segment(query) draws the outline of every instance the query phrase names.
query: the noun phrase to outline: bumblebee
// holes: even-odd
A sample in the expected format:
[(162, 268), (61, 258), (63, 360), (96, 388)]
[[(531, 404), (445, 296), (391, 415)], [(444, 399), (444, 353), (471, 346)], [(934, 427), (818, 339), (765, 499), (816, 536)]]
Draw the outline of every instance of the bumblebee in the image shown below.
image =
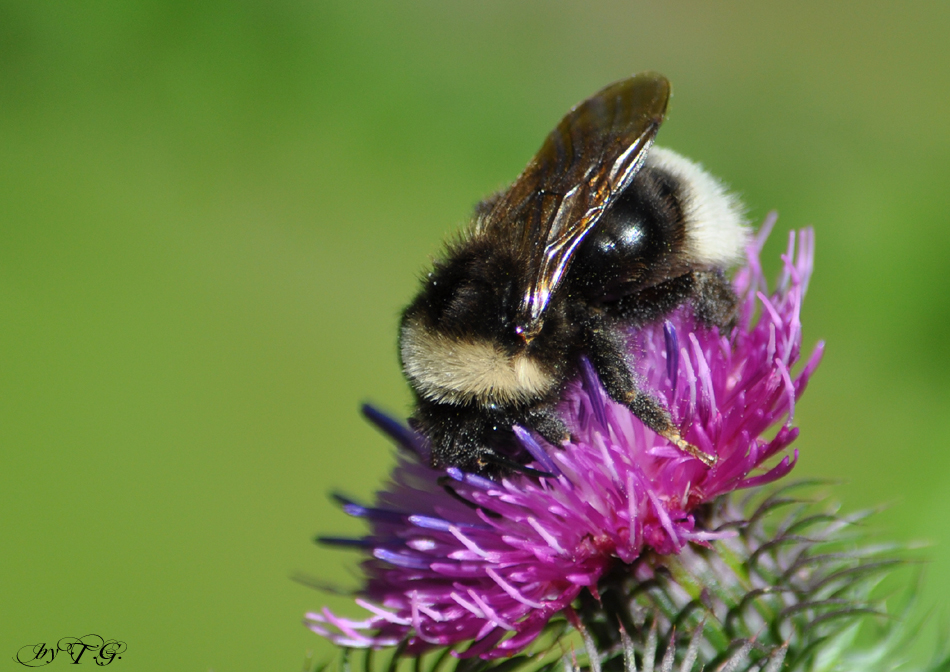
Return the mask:
[(643, 73), (608, 86), (568, 111), (514, 184), (477, 205), (471, 225), (450, 244), (423, 279), (421, 291), (402, 314), (399, 345), (402, 368), (415, 396), (414, 428), (429, 440), (433, 467), (452, 465), (491, 477), (521, 468), (527, 458), (514, 439), (513, 425), (526, 426), (557, 447), (571, 438), (555, 407), (566, 383), (577, 376), (580, 357), (588, 357), (610, 397), (628, 408), (647, 426), (708, 467), (715, 458), (683, 440), (667, 409), (636, 379), (626, 341), (628, 331), (658, 319), (688, 301), (701, 321), (725, 329), (734, 321), (736, 298), (724, 272), (739, 259), (749, 234), (739, 201), (700, 166), (669, 150), (652, 146), (670, 100), (670, 83), (658, 73)]

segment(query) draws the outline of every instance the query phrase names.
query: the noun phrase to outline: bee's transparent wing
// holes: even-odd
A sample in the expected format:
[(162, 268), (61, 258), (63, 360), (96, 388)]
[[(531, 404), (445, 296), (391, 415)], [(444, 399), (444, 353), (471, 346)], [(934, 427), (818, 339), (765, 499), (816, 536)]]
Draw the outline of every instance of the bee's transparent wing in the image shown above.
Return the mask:
[(643, 73), (609, 85), (571, 110), (548, 136), (541, 148), (514, 184), (497, 200), (478, 226), (481, 231), (507, 243), (516, 253), (525, 274), (522, 279), (524, 291), (517, 317), (518, 330), (527, 341), (541, 330), (545, 308), (567, 272), (574, 252), (608, 206), (629, 184), (640, 167), (664, 117), (670, 93), (669, 81), (657, 73)]

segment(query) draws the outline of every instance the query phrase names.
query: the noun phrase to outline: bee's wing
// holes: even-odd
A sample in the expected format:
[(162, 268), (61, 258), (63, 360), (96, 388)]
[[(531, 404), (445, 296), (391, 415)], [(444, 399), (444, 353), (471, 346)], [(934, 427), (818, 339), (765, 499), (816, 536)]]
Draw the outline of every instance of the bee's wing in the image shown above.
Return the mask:
[(486, 233), (506, 242), (515, 250), (525, 271), (524, 290), (517, 318), (518, 331), (528, 341), (540, 331), (546, 306), (567, 272), (574, 252), (608, 206), (629, 184), (640, 167), (664, 117), (670, 93), (669, 81), (657, 73), (643, 73), (608, 86), (572, 109), (549, 135), (541, 148), (515, 183), (495, 203), (478, 227)]

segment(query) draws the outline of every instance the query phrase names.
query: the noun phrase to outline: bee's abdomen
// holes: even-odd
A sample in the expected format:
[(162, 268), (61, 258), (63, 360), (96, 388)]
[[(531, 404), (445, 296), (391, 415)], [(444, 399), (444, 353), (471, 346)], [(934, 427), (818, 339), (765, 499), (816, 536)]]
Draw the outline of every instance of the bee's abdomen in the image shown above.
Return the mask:
[(558, 382), (548, 369), (527, 353), (509, 354), (503, 347), (486, 338), (450, 336), (428, 327), (421, 321), (410, 318), (403, 323), (400, 341), (400, 352), (405, 374), (420, 397), (433, 402), (462, 405), (469, 404), (485, 407), (496, 405), (525, 405), (541, 400), (556, 387)]

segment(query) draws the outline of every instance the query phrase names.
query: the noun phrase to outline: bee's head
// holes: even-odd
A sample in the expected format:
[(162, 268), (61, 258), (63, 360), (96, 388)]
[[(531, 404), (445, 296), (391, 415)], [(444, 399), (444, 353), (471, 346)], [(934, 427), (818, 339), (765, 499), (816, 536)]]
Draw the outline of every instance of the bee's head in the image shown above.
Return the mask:
[(486, 405), (531, 404), (557, 386), (549, 367), (543, 364), (516, 331), (516, 315), (521, 295), (517, 261), (500, 254), (486, 242), (468, 240), (463, 246), (450, 250), (445, 260), (437, 264), (424, 280), (422, 292), (403, 314), (400, 338), (400, 353), (404, 371), (418, 394), (432, 401)]
[(424, 279), (422, 292), (406, 312), (424, 317), (427, 328), (437, 331), (447, 337), (462, 338), (476, 337), (494, 340), (506, 348), (517, 347), (513, 325), (518, 298), (517, 277), (518, 268), (515, 260), (502, 257), (484, 241), (470, 241), (459, 248), (450, 248), (445, 260), (438, 262)]

